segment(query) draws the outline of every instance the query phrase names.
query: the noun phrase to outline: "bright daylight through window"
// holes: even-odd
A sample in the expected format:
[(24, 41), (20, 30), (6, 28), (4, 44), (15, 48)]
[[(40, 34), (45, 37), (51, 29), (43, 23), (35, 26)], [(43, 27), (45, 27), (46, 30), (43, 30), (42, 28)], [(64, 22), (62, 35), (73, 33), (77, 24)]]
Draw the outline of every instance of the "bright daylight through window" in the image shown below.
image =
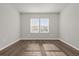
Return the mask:
[(48, 33), (49, 31), (49, 18), (31, 18), (31, 27), (30, 25), (31, 29), (31, 33)]

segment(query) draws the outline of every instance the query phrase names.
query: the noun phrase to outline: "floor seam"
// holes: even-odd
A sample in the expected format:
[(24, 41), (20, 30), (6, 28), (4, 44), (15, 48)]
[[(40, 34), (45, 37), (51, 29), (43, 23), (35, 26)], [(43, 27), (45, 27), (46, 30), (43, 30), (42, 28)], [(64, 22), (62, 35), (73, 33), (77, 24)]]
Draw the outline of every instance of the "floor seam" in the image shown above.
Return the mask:
[(42, 56), (46, 56), (45, 50), (42, 43), (40, 41), (39, 44)]

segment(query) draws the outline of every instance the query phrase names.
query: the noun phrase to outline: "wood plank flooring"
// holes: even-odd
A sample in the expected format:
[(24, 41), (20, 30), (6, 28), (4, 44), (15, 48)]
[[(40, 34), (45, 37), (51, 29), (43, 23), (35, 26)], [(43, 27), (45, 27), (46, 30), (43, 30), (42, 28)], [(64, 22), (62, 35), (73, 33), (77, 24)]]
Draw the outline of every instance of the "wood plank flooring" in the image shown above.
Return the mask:
[[(0, 51), (0, 55), (3, 56), (67, 56), (68, 54), (66, 53), (61, 49), (61, 46), (60, 48), (58, 43), (60, 42), (57, 40), (51, 40), (53, 41), (49, 40), (20, 40), (19, 42), (15, 43), (15, 44), (8, 47), (9, 48), (3, 49), (4, 50)], [(69, 54), (70, 56), (71, 55), (73, 54)], [(63, 47), (62, 46), (62, 48), (63, 48)]]

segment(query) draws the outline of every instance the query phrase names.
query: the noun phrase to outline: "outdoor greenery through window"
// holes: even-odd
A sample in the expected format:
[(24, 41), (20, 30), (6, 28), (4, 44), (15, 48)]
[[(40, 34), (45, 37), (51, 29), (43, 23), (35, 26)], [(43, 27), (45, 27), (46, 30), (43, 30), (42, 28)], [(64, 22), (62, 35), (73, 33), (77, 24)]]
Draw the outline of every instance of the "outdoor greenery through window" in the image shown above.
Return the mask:
[(49, 31), (49, 18), (31, 18), (31, 33), (48, 33)]

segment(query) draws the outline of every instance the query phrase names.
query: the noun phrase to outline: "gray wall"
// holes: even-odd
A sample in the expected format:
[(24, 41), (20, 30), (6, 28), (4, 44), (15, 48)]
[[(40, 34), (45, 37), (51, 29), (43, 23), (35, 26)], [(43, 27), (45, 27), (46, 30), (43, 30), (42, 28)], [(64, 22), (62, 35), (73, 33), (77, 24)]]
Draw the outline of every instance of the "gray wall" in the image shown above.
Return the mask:
[(8, 47), (6, 46), (12, 43), (12, 42), (17, 41), (19, 37), (19, 33), (20, 29), (19, 26), (20, 28), (19, 24), (20, 26), (19, 21), (19, 13), (16, 11), (18, 10), (16, 10), (12, 7), (8, 5), (7, 4), (3, 5), (0, 4), (0, 49), (5, 48), (3, 47)]
[[(21, 20), (20, 18), (21, 26), (21, 31), (20, 29), (21, 32), (20, 37), (23, 38), (58, 38), (59, 36), (59, 14), (57, 13), (41, 13), (43, 14), (39, 13), (34, 13), (36, 14), (32, 13), (21, 13)], [(49, 33), (30, 33), (30, 19), (33, 17), (48, 17), (50, 19), (49, 22)]]
[(74, 46), (79, 49), (79, 4), (72, 4), (70, 5), (64, 9), (61, 13), (60, 18), (60, 35), (62, 39), (63, 37), (63, 40), (67, 42), (71, 45)]

